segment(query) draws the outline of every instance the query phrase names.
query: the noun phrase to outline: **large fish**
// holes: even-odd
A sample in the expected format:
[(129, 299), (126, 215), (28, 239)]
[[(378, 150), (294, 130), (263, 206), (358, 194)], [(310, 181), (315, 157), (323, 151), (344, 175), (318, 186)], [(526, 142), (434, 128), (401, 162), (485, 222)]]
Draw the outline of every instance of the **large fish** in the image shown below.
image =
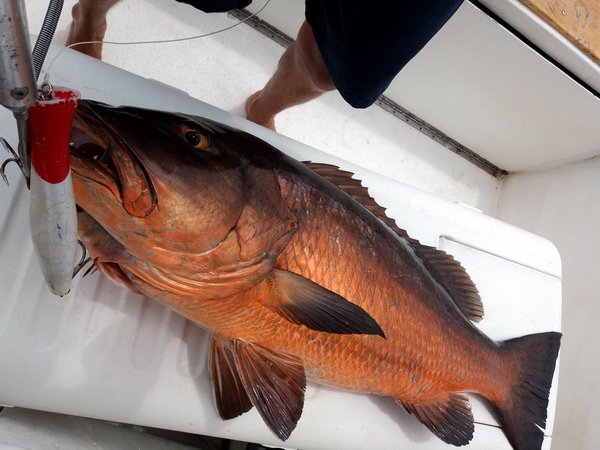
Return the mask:
[(82, 101), (76, 114), (72, 135), (72, 167), (81, 238), (95, 259), (97, 267), (115, 281), (167, 305), (212, 334), (209, 366), (216, 406), (223, 419), (234, 418), (255, 406), (270, 429), (281, 439), (288, 439), (302, 413), (306, 380), (341, 389), (392, 397), (442, 440), (453, 445), (466, 445), (475, 431), (467, 392), (478, 392), (493, 402), (510, 443), (517, 449), (541, 448), (548, 400), (561, 334), (552, 331), (499, 342), (492, 341), (471, 322), (480, 320), (484, 312), (476, 288), (460, 264), (445, 253), (418, 243), (397, 227), (351, 175), (332, 166), (298, 162), (251, 135), (199, 117)]

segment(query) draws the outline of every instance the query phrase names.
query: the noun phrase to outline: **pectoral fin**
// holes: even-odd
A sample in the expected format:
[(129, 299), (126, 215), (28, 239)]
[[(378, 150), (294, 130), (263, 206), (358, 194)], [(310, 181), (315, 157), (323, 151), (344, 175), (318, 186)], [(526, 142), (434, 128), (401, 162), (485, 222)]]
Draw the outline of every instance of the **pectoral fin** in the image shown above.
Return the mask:
[(275, 269), (267, 280), (267, 285), (261, 302), (275, 311), (292, 323), (304, 325), (313, 330), (337, 334), (361, 334), (378, 335), (385, 338), (385, 334), (376, 321), (362, 308), (331, 291), (301, 276), (288, 271)]
[(428, 429), (445, 442), (457, 446), (462, 446), (467, 444), (472, 440), (474, 429), (474, 421), (468, 398), (464, 394), (458, 393), (449, 393), (426, 402), (422, 402), (417, 404), (410, 404), (399, 401), (409, 413), (414, 414)]

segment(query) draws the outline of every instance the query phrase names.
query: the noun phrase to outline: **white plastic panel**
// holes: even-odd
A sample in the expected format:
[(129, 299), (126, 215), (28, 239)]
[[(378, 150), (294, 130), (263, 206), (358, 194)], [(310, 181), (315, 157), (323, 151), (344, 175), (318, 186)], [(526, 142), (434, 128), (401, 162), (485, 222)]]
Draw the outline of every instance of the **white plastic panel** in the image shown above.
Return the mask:
[(566, 75), (469, 2), (465, 2), (448, 23), (395, 79), (388, 91), (392, 99), (498, 166), (510, 172), (555, 165), (600, 154), (600, 100)]
[[(214, 408), (206, 368), (207, 334), (160, 304), (124, 291), (97, 274), (84, 279), (76, 279), (71, 294), (63, 299), (48, 294), (33, 257), (27, 226), (27, 194), (22, 181), (0, 191), (0, 234), (0, 265), (0, 360), (10, 362), (0, 365), (0, 403), (57, 412), (226, 437), (281, 446), (254, 410), (232, 421), (221, 421)], [(467, 265), (484, 296), (487, 313), (484, 323), (493, 338), (509, 338), (537, 330), (560, 330), (560, 257), (550, 242), (462, 206), (438, 198), (296, 142), (153, 82), (70, 53), (57, 70), (55, 82), (69, 85), (90, 97), (116, 104), (126, 104), (191, 112), (229, 123), (264, 138), (296, 158), (333, 163), (357, 173), (394, 218), (415, 237), (435, 246), (443, 236), (443, 245)], [(285, 446), (299, 448), (448, 448), (390, 399), (342, 392), (309, 385), (302, 419)], [(485, 406), (475, 403), (476, 430), (472, 448), (505, 449), (511, 448)], [(14, 140), (12, 117), (2, 110), (0, 125), (2, 134)], [(18, 179), (14, 168), (8, 178)], [(508, 304), (504, 295), (514, 296)], [(554, 420), (551, 407), (549, 421)]]
[(528, 39), (569, 70), (580, 79), (598, 92), (600, 92), (600, 65), (576, 46), (567, 38), (518, 0), (479, 0), (483, 4), (521, 33)]
[(600, 297), (598, 293), (600, 241), (600, 157), (564, 167), (550, 170), (512, 176), (507, 179), (499, 209), (499, 215), (503, 220), (551, 238), (559, 249), (563, 263), (563, 319), (562, 324), (565, 335), (561, 349), (561, 365), (557, 412), (553, 440), (556, 449), (596, 449), (598, 445), (597, 425), (600, 421), (600, 384), (597, 377), (600, 372), (600, 354), (596, 343), (600, 341), (600, 328), (597, 321), (600, 316)]

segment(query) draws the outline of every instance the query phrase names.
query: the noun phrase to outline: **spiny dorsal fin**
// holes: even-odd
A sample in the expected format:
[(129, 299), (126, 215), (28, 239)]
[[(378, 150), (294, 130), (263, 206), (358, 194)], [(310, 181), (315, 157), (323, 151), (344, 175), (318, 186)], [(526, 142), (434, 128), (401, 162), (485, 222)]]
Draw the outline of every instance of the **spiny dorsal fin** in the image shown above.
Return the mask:
[(385, 214), (385, 208), (381, 207), (370, 195), (367, 188), (362, 185), (361, 181), (353, 178), (352, 172), (344, 171), (333, 165), (309, 162), (303, 162), (306, 166), (341, 189), (360, 203), (396, 233), (400, 237), (407, 241), (437, 282), (442, 286), (467, 318), (474, 322), (478, 322), (484, 317), (483, 305), (477, 289), (464, 267), (450, 255), (433, 247), (420, 244), (417, 240), (410, 238), (407, 232), (397, 226), (396, 222)]
[(413, 414), (431, 431), (437, 436), (445, 442), (457, 446), (462, 446), (467, 444), (472, 440), (474, 429), (474, 421), (468, 398), (464, 394), (458, 393), (450, 393), (442, 396), (438, 399), (434, 399), (430, 401), (417, 404), (410, 404), (399, 401), (409, 413)]

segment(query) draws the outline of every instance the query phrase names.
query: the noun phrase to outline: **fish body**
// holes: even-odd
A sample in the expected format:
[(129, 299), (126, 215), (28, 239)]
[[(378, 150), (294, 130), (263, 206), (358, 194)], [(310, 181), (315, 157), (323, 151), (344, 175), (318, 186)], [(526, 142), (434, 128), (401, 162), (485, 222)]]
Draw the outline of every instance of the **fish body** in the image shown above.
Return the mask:
[(216, 405), (222, 418), (232, 418), (255, 406), (271, 430), (283, 440), (289, 436), (301, 415), (306, 380), (341, 389), (392, 397), (444, 441), (457, 445), (469, 443), (473, 433), (473, 419), (465, 392), (480, 392), (496, 406), (511, 444), (516, 448), (539, 448), (542, 443), (548, 395), (561, 334), (542, 333), (499, 343), (490, 339), (473, 324), (484, 314), (475, 288), (463, 268), (447, 254), (418, 243), (397, 227), (351, 175), (327, 165), (299, 163), (253, 136), (201, 118), (132, 108), (114, 108), (92, 102), (82, 102), (75, 120), (72, 159), (74, 187), (77, 204), (85, 211), (80, 214), (80, 235), (97, 260), (97, 266), (115, 281), (167, 305), (211, 333), (213, 338), (209, 363)]

